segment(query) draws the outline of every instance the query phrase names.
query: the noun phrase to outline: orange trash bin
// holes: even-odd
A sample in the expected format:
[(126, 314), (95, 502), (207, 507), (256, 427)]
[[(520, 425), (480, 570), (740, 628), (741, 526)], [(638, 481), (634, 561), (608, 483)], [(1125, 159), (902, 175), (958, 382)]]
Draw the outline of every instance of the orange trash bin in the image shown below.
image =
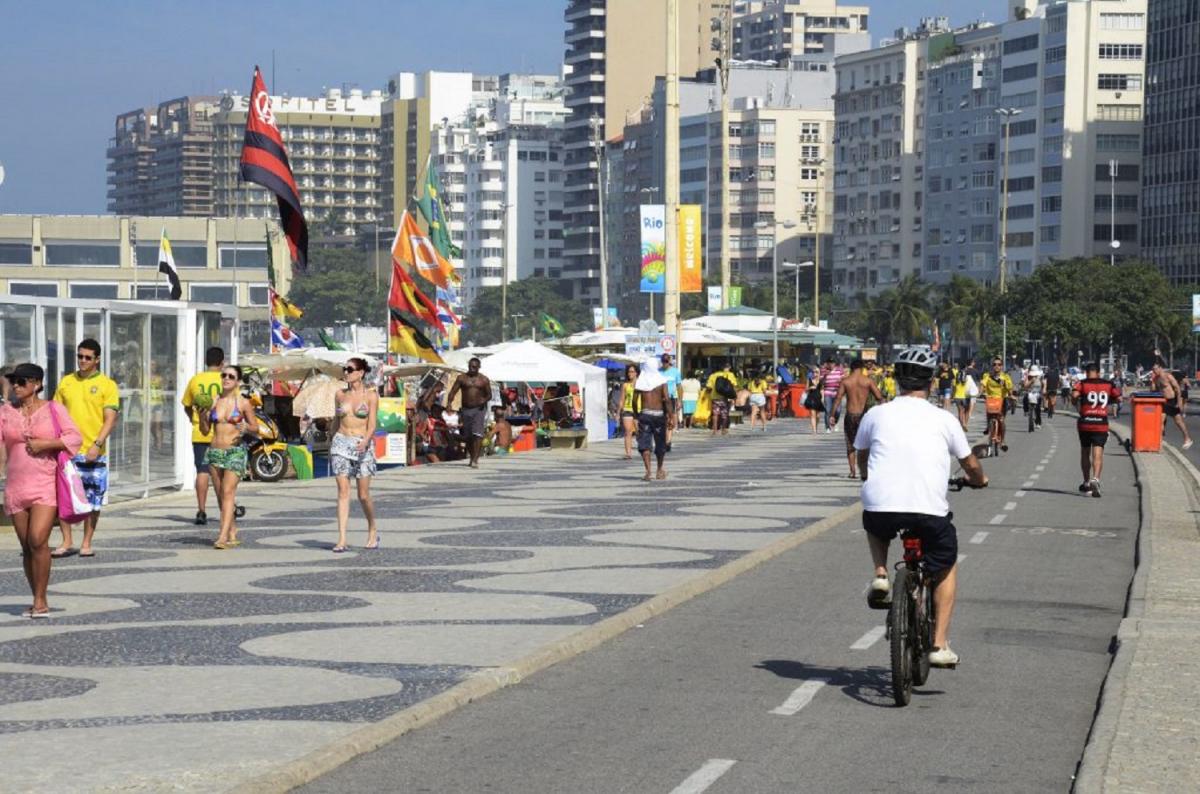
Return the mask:
[(1160, 392), (1138, 392), (1132, 396), (1132, 450), (1136, 452), (1160, 452), (1162, 444), (1164, 408), (1165, 400)]
[(804, 403), (807, 392), (805, 385), (801, 383), (795, 383), (788, 386), (788, 397), (790, 401), (793, 416), (796, 418), (808, 418), (810, 414), (809, 410), (805, 407)]

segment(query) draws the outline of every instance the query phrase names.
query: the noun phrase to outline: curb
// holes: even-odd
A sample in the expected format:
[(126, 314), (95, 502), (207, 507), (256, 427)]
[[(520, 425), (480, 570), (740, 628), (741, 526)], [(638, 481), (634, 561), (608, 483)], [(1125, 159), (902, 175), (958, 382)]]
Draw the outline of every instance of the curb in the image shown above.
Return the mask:
[(308, 754), (228, 790), (233, 794), (261, 794), (265, 792), (285, 792), (308, 783), (359, 756), (372, 751), (416, 729), (424, 726), (476, 700), (522, 681), (535, 673), (582, 654), (667, 611), (707, 592), (837, 526), (861, 511), (861, 502), (855, 502), (808, 526), (694, 579), (675, 586), (626, 611), (610, 617), (532, 653), (507, 666), (484, 670), (450, 689), (354, 732)]
[[(1145, 453), (1131, 453), (1139, 495), (1140, 517), (1135, 555), (1135, 571), (1130, 583), (1125, 613), (1115, 638), (1115, 652), (1097, 700), (1097, 708), (1085, 747), (1075, 775), (1072, 792), (1096, 792), (1105, 790), (1105, 778), (1114, 743), (1130, 670), (1140, 634), (1140, 619), (1144, 614), (1152, 544), (1148, 528), (1153, 525), (1150, 494), (1153, 488), (1150, 479), (1142, 477), (1137, 456)], [(1163, 444), (1163, 451), (1200, 486), (1200, 472), (1172, 445)], [(1123, 444), (1130, 436), (1129, 427), (1110, 421), (1114, 434)]]

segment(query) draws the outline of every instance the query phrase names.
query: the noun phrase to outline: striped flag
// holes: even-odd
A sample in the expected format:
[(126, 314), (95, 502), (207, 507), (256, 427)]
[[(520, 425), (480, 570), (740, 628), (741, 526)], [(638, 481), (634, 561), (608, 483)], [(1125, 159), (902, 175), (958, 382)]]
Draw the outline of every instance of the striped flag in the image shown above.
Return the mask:
[(298, 270), (303, 271), (307, 268), (308, 246), (308, 232), (299, 196), (285, 148), (274, 118), (269, 96), (257, 65), (254, 71), (249, 110), (248, 108), (240, 166), (240, 173), (243, 180), (261, 185), (276, 195), (282, 225), (292, 258)]
[(442, 359), (438, 353), (434, 345), (415, 323), (394, 307), (390, 311), (388, 352), (415, 357), (430, 363), (442, 363)]
[(406, 211), (403, 215), (392, 246), (392, 258), (406, 262), (415, 267), (420, 275), (437, 286), (443, 288), (459, 281), (459, 277), (452, 264), (439, 253), (430, 238), (422, 233), (411, 212)]
[(158, 271), (165, 275), (170, 285), (170, 299), (179, 300), (182, 295), (182, 289), (169, 240), (163, 227), (160, 238), (160, 245), (158, 255)]
[(445, 334), (446, 330), (439, 317), (436, 306), (417, 286), (413, 279), (398, 260), (393, 260), (393, 274), (388, 303), (389, 308), (403, 312)]

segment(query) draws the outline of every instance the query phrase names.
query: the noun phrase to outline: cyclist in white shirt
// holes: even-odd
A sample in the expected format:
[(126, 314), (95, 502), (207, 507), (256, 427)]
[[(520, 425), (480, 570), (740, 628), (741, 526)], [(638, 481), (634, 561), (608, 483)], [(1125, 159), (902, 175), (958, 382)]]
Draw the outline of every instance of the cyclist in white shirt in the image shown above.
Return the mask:
[(951, 456), (959, 461), (971, 486), (985, 487), (988, 481), (957, 418), (927, 402), (937, 365), (936, 356), (920, 348), (908, 348), (894, 362), (899, 398), (876, 407), (865, 414), (854, 442), (862, 481), (863, 525), (867, 533), (875, 573), (867, 594), (870, 607), (887, 609), (891, 592), (887, 563), (888, 544), (903, 530), (912, 529), (920, 536), (925, 562), (935, 582), (934, 597), (935, 624), (930, 665), (950, 668), (958, 663), (958, 656), (949, 648), (948, 633), (956, 595), (957, 536), (947, 500)]

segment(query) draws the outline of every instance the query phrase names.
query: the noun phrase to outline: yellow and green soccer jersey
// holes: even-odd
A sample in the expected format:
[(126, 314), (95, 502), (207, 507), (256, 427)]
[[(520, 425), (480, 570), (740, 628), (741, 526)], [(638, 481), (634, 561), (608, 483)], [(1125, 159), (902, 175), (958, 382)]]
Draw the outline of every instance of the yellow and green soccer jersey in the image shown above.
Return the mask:
[(982, 377), (980, 387), (985, 398), (1005, 398), (1011, 395), (1014, 390), (1012, 379), (1007, 373), (1003, 373), (998, 377), (989, 372)]
[[(119, 411), (119, 393), (117, 383), (107, 376), (97, 371), (87, 377), (81, 377), (76, 371), (64, 377), (56, 389), (53, 399), (64, 406), (82, 434), (81, 454), (87, 451), (96, 440), (103, 426), (105, 410)], [(106, 445), (100, 448), (100, 454), (106, 454)]]
[[(214, 402), (221, 393), (221, 383), (220, 372), (206, 370), (193, 376), (188, 383), (181, 400), (185, 408), (193, 408), (197, 397), (201, 394), (207, 394)], [(199, 418), (199, 409), (194, 409), (192, 413), (192, 423), (193, 427), (191, 439), (193, 443), (210, 443), (212, 439), (212, 432), (206, 435), (200, 431)]]

